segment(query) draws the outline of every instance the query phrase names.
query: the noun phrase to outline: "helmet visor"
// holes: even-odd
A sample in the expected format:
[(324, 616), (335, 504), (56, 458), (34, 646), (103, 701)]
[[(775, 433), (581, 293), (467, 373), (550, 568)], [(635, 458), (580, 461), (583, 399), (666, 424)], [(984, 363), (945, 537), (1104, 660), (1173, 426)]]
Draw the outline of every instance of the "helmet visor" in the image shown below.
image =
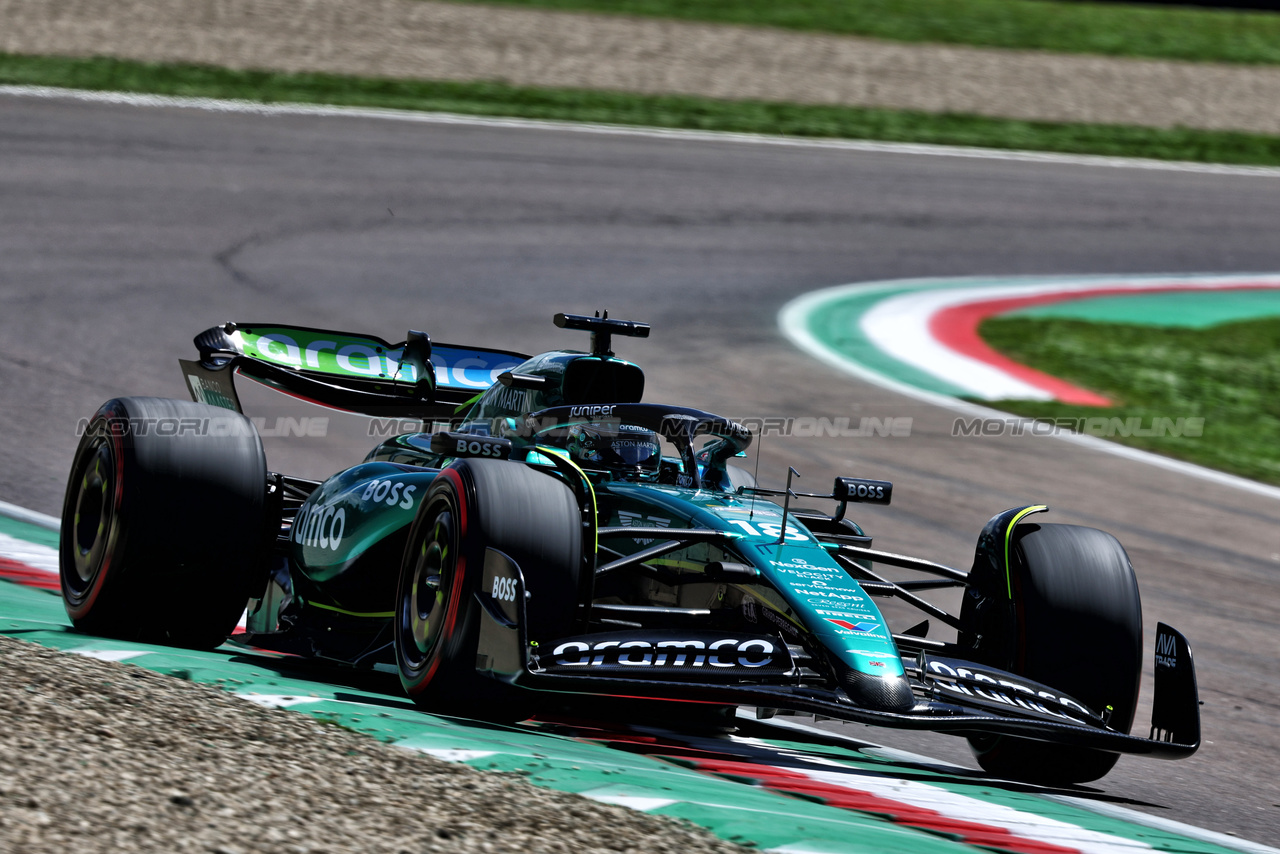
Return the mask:
[(623, 434), (611, 442), (609, 449), (611, 458), (603, 461), (628, 467), (656, 468), (660, 455), (660, 447), (658, 442), (640, 437)]

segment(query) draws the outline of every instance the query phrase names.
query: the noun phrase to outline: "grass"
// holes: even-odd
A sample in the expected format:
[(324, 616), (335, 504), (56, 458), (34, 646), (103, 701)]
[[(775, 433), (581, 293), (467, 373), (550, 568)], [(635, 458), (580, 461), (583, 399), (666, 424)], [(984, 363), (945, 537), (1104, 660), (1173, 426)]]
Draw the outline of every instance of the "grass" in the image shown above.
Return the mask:
[(1280, 165), (1280, 137), (1236, 132), (1149, 129), (1104, 125), (1062, 124), (862, 108), (828, 107), (677, 96), (649, 96), (597, 91), (524, 88), (492, 83), (465, 83), (356, 78), (324, 74), (290, 74), (232, 70), (196, 65), (159, 65), (103, 58), (83, 59), (0, 54), (0, 84), (18, 84), (170, 95), (393, 108), (675, 128), (1018, 149), (1236, 164)]
[(1235, 322), (1202, 329), (1168, 328), (1059, 319), (995, 318), (983, 322), (978, 332), (990, 345), (1018, 361), (1103, 394), (1117, 403), (1111, 408), (1081, 407), (1055, 403), (1004, 400), (993, 405), (1019, 415), (1038, 418), (1086, 417), (1135, 418), (1147, 429), (1156, 418), (1204, 418), (1201, 437), (1113, 437), (1116, 441), (1265, 482), (1280, 484), (1280, 348), (1280, 318)]
[(777, 27), (863, 36), (906, 42), (936, 42), (992, 47), (1200, 61), (1269, 64), (1280, 64), (1280, 14), (1262, 11), (1245, 11), (1064, 0), (786, 0), (504, 0), (469, 0), (483, 3)]

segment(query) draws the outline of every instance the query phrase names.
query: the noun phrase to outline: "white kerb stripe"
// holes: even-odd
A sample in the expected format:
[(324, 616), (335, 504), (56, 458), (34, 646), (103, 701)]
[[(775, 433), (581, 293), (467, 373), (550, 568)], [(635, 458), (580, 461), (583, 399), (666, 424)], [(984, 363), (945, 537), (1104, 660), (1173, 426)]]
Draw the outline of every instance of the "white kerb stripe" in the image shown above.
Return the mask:
[(58, 551), (49, 547), (12, 537), (6, 534), (0, 533), (0, 556), (8, 559), (17, 561), (37, 570), (55, 575), (59, 572)]
[(57, 532), (60, 528), (60, 520), (55, 517), (2, 501), (0, 501), (0, 516), (6, 517), (25, 522)]
[(796, 754), (795, 758), (815, 764), (825, 764), (842, 769), (826, 771), (788, 764), (784, 770), (799, 771), (814, 780), (872, 794), (913, 806), (933, 810), (948, 818), (1006, 829), (1016, 836), (1078, 850), (1087, 854), (1137, 854), (1151, 849), (1150, 845), (1140, 841), (1117, 837), (1049, 817), (953, 792), (943, 788), (914, 781), (859, 771), (837, 762)]
[(861, 333), (879, 350), (901, 362), (956, 386), (972, 395), (991, 400), (1010, 398), (1044, 400), (1053, 400), (1053, 395), (992, 366), (954, 350), (934, 338), (929, 328), (930, 318), (939, 310), (937, 303), (951, 292), (916, 292), (888, 299), (877, 304), (859, 319)]

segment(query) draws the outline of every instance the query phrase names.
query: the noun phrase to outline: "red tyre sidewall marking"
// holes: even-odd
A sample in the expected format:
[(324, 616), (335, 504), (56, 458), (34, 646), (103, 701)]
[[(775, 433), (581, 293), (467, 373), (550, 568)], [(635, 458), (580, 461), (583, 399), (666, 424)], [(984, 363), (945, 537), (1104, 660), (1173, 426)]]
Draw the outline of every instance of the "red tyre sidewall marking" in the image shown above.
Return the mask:
[[(454, 575), (445, 614), (445, 621), (438, 644), (446, 643), (454, 633), (461, 600), (462, 581), (466, 573), (466, 556), (464, 546), (467, 530), (467, 492), (465, 484), (459, 473), (455, 469), (447, 468), (440, 472), (440, 477), (444, 477), (453, 485), (457, 499), (457, 526), (458, 552), (455, 564)], [(419, 693), (429, 685), (439, 667), (441, 659), (437, 655), (431, 662), (415, 693)]]

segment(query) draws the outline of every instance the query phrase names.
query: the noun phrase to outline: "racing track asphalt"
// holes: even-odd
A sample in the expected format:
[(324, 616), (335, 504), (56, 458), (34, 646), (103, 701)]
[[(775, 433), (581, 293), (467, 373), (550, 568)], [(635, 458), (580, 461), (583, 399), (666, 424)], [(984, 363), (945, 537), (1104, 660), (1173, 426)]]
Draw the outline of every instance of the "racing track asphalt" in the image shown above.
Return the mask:
[[(78, 420), (114, 394), (186, 395), (174, 359), (193, 355), (192, 335), (222, 320), (267, 320), (374, 332), (395, 340), (411, 325), (444, 340), (531, 350), (586, 344), (550, 325), (552, 312), (597, 310), (654, 323), (650, 341), (617, 341), (617, 350), (648, 368), (649, 396), (740, 416), (912, 417), (910, 438), (765, 438), (760, 480), (777, 484), (789, 463), (803, 473), (802, 488), (820, 490), (836, 472), (894, 480), (895, 506), (856, 513), (881, 546), (967, 567), (980, 525), (1002, 508), (1041, 500), (1053, 506), (1052, 520), (1106, 527), (1126, 544), (1138, 570), (1149, 636), (1160, 619), (1185, 631), (1198, 655), (1206, 745), (1193, 759), (1172, 764), (1126, 758), (1098, 788), (1109, 798), (1156, 815), (1274, 845), (1280, 835), (1280, 667), (1280, 504), (1045, 437), (951, 438), (954, 414), (842, 376), (795, 350), (777, 331), (775, 316), (782, 303), (805, 290), (857, 280), (989, 274), (1279, 271), (1280, 179), (1151, 171), (337, 118), (255, 116), (0, 97), (0, 499), (57, 516)], [(849, 727), (859, 737), (965, 762), (963, 745), (950, 739)], [(270, 444), (273, 467), (300, 471), (299, 442)], [(331, 455), (323, 468), (343, 468), (364, 453), (307, 440)]]

